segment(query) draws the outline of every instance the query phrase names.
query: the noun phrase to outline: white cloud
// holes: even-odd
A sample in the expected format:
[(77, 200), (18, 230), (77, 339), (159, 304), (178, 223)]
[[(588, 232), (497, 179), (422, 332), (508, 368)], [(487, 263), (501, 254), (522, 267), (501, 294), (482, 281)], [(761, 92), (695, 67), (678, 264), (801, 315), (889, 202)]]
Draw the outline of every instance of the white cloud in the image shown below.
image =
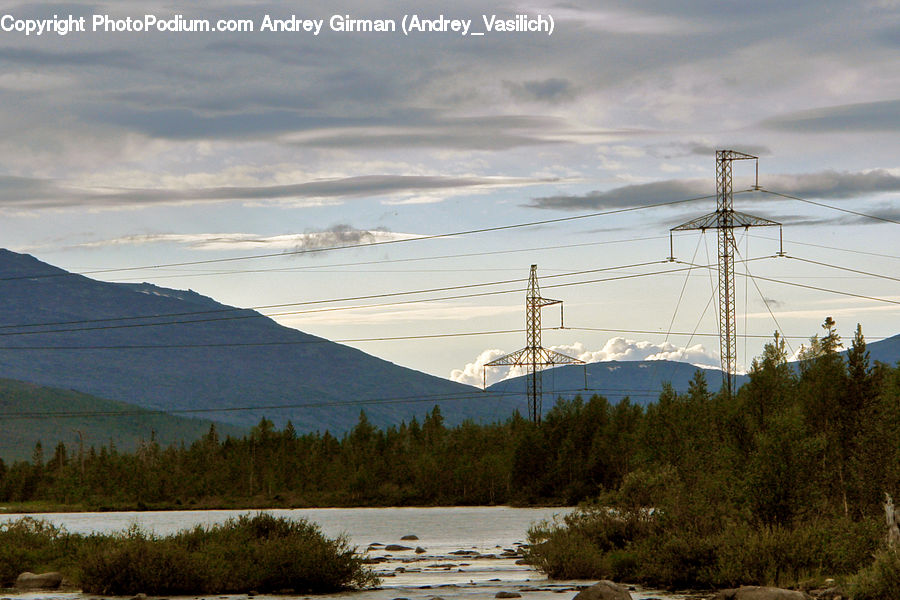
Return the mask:
[(371, 243), (418, 238), (422, 235), (407, 233), (398, 233), (379, 230), (359, 230), (344, 226), (337, 226), (328, 231), (268, 236), (246, 233), (203, 233), (181, 234), (168, 233), (128, 235), (110, 239), (87, 242), (75, 245), (76, 248), (97, 248), (113, 246), (138, 245), (161, 243), (172, 243), (187, 246), (192, 249), (212, 251), (221, 250), (233, 250), (237, 248), (287, 250), (319, 249), (364, 243)]
[(575, 357), (588, 363), (618, 360), (619, 361), (666, 360), (686, 362), (700, 366), (718, 367), (720, 363), (718, 356), (713, 354), (700, 344), (687, 347), (679, 347), (667, 341), (661, 344), (645, 341), (637, 341), (619, 337), (609, 338), (601, 350), (594, 351), (588, 350), (580, 341), (571, 345), (555, 346), (552, 349)]
[[(644, 361), (665, 360), (689, 363), (699, 367), (717, 368), (721, 365), (718, 357), (699, 344), (687, 347), (680, 347), (667, 342), (660, 344), (644, 341), (631, 340), (621, 337), (615, 337), (608, 340), (602, 349), (594, 351), (587, 349), (583, 343), (577, 342), (570, 345), (551, 346), (550, 349), (573, 357), (588, 363), (615, 361)], [(483, 380), (483, 368), (486, 363), (496, 359), (504, 354), (502, 350), (490, 349), (484, 351), (462, 369), (454, 369), (449, 376), (455, 381), (472, 385), (481, 385)], [(523, 368), (492, 367), (487, 369), (487, 385), (525, 374)]]

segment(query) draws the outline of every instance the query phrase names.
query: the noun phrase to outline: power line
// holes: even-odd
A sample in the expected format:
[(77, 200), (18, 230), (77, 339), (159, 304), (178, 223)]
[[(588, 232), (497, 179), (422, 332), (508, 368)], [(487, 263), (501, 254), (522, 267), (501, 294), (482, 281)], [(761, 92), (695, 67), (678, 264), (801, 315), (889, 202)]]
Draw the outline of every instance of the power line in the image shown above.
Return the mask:
[[(900, 256), (872, 252), (838, 247), (820, 244), (805, 242), (801, 242), (794, 240), (783, 240), (790, 244), (827, 249), (842, 252), (893, 259), (900, 260)], [(772, 241), (780, 241), (777, 239), (764, 236), (750, 235), (750, 237)]]
[(835, 269), (878, 278), (900, 282), (900, 278), (893, 277), (886, 275), (859, 270), (823, 262), (807, 259), (785, 254), (785, 257), (790, 259)]
[(821, 207), (862, 217), (889, 223), (900, 225), (900, 221), (895, 220), (888, 218), (856, 211), (822, 203), (787, 194), (772, 191), (762, 188), (758, 188), (758, 191), (768, 194), (803, 202)]
[[(392, 404), (405, 404), (475, 400), (482, 400), (486, 397), (520, 397), (522, 393), (514, 391), (485, 391), (477, 390), (473, 392), (449, 395), (444, 394), (425, 396), (389, 397), (343, 401), (332, 401), (253, 406), (239, 406), (207, 408), (159, 410), (143, 409), (111, 411), (18, 411), (0, 412), (0, 418), (7, 419), (60, 418), (89, 418), (143, 416), (169, 416), (185, 414), (203, 414), (265, 411), (309, 408), (377, 405)], [(649, 388), (617, 388), (587, 387), (558, 390), (554, 390), (553, 394), (582, 394), (588, 392), (602, 392), (650, 397), (657, 396), (662, 391)]]
[(417, 236), (412, 238), (406, 238), (320, 248), (308, 248), (289, 251), (232, 257), (126, 267), (89, 270), (78, 273), (63, 272), (59, 273), (0, 278), (0, 281), (46, 278), (76, 275), (83, 275), (158, 269), (163, 268), (225, 263), (279, 257), (302, 255), (358, 248), (365, 248), (470, 235), (518, 229), (612, 215), (681, 204), (715, 197), (715, 195), (704, 196), (590, 213), (586, 214), (507, 225), (481, 228), (447, 233)]
[[(305, 301), (264, 305), (245, 308), (230, 307), (219, 309), (162, 314), (116, 317), (37, 323), (0, 325), (0, 329), (15, 329), (69, 325), (84, 325), (122, 321), (145, 320), (162, 318), (218, 314), (241, 311), (266, 310), (296, 306), (356, 301), (466, 289), (481, 287), (519, 283), (526, 280), (519, 278), (515, 279), (397, 292), (392, 292), (360, 296)], [(274, 315), (265, 315), (256, 313), (217, 318), (144, 323), (130, 325), (126, 324), (29, 332), (0, 332), (0, 336), (10, 335), (52, 333), (152, 326), (172, 324), (181, 324), (252, 318), (262, 318)], [(620, 266), (606, 267), (550, 275), (546, 278), (569, 277), (592, 273), (620, 270), (665, 263), (659, 260)], [(515, 289), (475, 294), (469, 294), (440, 298), (436, 300), (456, 299), (517, 292), (522, 290)], [(278, 313), (273, 316), (283, 316), (291, 314), (302, 314), (310, 312), (326, 312), (330, 310), (345, 310), (358, 307), (340, 307), (332, 309)], [(405, 303), (390, 303), (386, 304), (364, 305), (360, 308), (376, 306), (389, 306)], [(408, 302), (430, 302), (436, 299), (425, 299)]]
[[(760, 276), (749, 275), (754, 279), (807, 289), (852, 297), (880, 302), (900, 305), (900, 301), (882, 298), (827, 288), (771, 278)], [(703, 265), (696, 265), (700, 268), (712, 268), (711, 266)], [(682, 261), (675, 261), (681, 264), (689, 264)]]
[[(282, 272), (287, 273), (353, 266), (378, 265), (389, 263), (398, 263), (491, 256), (527, 252), (575, 248), (663, 239), (667, 236), (646, 236), (643, 237), (559, 245), (526, 248), (507, 250), (487, 251), (420, 257), (402, 258), (317, 265), (307, 265), (292, 267), (282, 267), (267, 269), (242, 269), (207, 271), (195, 273), (156, 276), (166, 278), (173, 278), (207, 276), (253, 273), (267, 273)], [(111, 282), (142, 281), (142, 277), (120, 278), (107, 280)]]

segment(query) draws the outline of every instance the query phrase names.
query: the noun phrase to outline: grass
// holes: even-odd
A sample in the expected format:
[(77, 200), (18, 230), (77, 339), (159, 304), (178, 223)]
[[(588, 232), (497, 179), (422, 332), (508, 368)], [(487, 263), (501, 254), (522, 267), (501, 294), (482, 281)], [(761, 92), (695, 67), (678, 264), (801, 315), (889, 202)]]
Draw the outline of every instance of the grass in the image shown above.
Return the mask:
[(143, 593), (155, 595), (261, 592), (322, 593), (373, 586), (377, 580), (344, 537), (326, 539), (317, 526), (304, 520), (290, 520), (261, 513), (253, 516), (245, 515), (211, 527), (198, 527), (163, 537), (152, 535), (135, 526), (119, 534), (82, 536), (69, 534), (44, 522), (27, 517), (0, 527), (0, 584), (9, 585), (21, 571), (60, 570), (86, 593), (120, 595)]

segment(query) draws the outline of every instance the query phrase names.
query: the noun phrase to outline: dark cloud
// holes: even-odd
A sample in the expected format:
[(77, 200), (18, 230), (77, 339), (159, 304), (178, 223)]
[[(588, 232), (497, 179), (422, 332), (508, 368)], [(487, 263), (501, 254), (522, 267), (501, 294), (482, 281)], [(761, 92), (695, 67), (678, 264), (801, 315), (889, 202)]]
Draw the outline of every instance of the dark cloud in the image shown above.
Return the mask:
[(55, 181), (14, 177), (0, 177), (0, 207), (22, 209), (60, 208), (80, 206), (135, 206), (168, 203), (221, 201), (274, 201), (296, 199), (343, 199), (410, 194), (429, 191), (529, 185), (553, 181), (518, 178), (375, 175), (313, 181), (289, 185), (216, 187), (184, 189), (116, 189), (86, 190), (73, 188)]
[(771, 151), (766, 146), (739, 143), (735, 144), (724, 144), (712, 145), (700, 143), (691, 143), (684, 147), (688, 154), (709, 157), (715, 157), (717, 151), (722, 150), (734, 150), (756, 156), (763, 156), (770, 155)]
[(542, 80), (533, 80), (521, 82), (504, 82), (504, 86), (514, 98), (521, 100), (555, 104), (573, 99), (577, 94), (574, 86), (569, 80), (561, 78), (550, 78)]
[(900, 132), (900, 100), (886, 100), (886, 101), (840, 105), (790, 113), (773, 117), (762, 122), (762, 126), (778, 130), (805, 133), (866, 132)]
[[(629, 185), (605, 191), (596, 191), (581, 195), (560, 195), (536, 198), (527, 204), (531, 207), (569, 210), (602, 209), (632, 207), (715, 194), (713, 180), (686, 180), (669, 180), (644, 184)], [(885, 170), (874, 170), (865, 172), (849, 172), (827, 171), (809, 174), (764, 176), (759, 180), (762, 187), (770, 191), (810, 200), (817, 199), (848, 199), (879, 194), (900, 192), (900, 178)], [(897, 212), (892, 206), (880, 210), (893, 219)], [(765, 195), (766, 200), (784, 199), (775, 195)], [(735, 188), (737, 192), (739, 182), (735, 181)]]
[(137, 68), (145, 63), (131, 52), (118, 50), (82, 51), (63, 51), (57, 52), (51, 51), (9, 47), (2, 47), (0, 51), (0, 62), (38, 68), (61, 67), (106, 67)]
[(306, 116), (297, 111), (283, 110), (270, 110), (254, 112), (238, 112), (227, 114), (207, 114), (202, 111), (181, 108), (153, 110), (138, 110), (121, 107), (92, 107), (83, 108), (80, 114), (88, 119), (113, 124), (157, 138), (180, 140), (197, 139), (255, 139), (275, 136), (293, 132), (332, 126), (346, 127), (380, 122), (378, 118), (358, 119), (344, 117)]
[(560, 195), (535, 198), (526, 206), (537, 208), (571, 210), (590, 210), (623, 208), (640, 206), (715, 194), (714, 182), (705, 180), (669, 180), (653, 183), (629, 185), (606, 191), (595, 191), (580, 195)]
[(860, 172), (845, 172), (831, 170), (807, 174), (762, 176), (760, 182), (763, 187), (772, 191), (796, 196), (806, 199), (847, 199), (884, 193), (900, 192), (900, 177), (882, 169)]
[[(373, 242), (376, 240), (376, 232), (357, 229), (348, 224), (338, 224), (324, 231), (309, 232), (305, 235), (301, 236), (299, 242), (293, 250), (303, 250), (329, 248)], [(386, 229), (381, 232), (387, 233)]]

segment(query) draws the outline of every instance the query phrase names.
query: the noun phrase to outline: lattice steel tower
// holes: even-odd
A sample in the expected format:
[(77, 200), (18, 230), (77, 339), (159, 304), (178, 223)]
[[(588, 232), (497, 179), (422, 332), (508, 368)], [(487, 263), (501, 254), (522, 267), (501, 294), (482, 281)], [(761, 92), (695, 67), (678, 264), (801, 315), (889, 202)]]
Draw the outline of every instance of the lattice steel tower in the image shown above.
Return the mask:
[(542, 413), (542, 369), (546, 366), (568, 364), (585, 364), (581, 360), (541, 347), (541, 309), (547, 306), (559, 304), (561, 308), (561, 321), (562, 319), (562, 300), (554, 300), (541, 297), (537, 276), (537, 265), (531, 265), (529, 281), (526, 297), (526, 347), (486, 363), (484, 367), (505, 366), (527, 366), (527, 391), (530, 419), (536, 423), (540, 424)]
[(733, 200), (732, 163), (737, 160), (757, 160), (756, 181), (752, 189), (758, 189), (758, 157), (732, 150), (716, 150), (717, 211), (670, 229), (670, 260), (675, 260), (671, 253), (671, 232), (678, 231), (716, 229), (718, 244), (718, 305), (720, 352), (723, 375), (723, 385), (729, 395), (734, 393), (736, 361), (736, 329), (734, 257), (736, 253), (736, 247), (733, 231), (737, 227), (781, 226), (781, 224), (764, 218), (733, 211)]

